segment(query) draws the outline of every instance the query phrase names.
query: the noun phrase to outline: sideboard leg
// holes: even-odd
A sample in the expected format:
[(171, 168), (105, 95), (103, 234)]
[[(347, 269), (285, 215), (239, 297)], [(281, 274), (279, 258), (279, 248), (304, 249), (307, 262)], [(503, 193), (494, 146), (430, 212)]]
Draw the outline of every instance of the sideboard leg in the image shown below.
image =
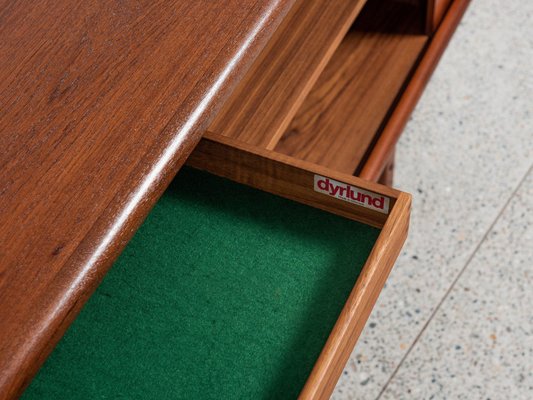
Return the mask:
[(378, 181), (378, 183), (388, 186), (392, 186), (393, 182), (394, 166), (395, 155), (395, 151), (394, 150), (391, 157)]

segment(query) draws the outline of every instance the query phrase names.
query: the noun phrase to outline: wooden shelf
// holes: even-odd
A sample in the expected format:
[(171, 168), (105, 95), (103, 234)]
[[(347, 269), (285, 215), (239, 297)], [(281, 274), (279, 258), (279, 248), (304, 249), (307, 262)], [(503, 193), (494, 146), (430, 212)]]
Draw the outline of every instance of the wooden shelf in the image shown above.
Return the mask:
[(363, 6), (365, 0), (333, 0), (326, 2), (319, 0), (298, 0), (270, 42), (260, 55), (245, 78), (239, 85), (231, 99), (210, 126), (209, 131), (264, 148), (273, 148), (287, 127), (289, 123)]
[(386, 11), (374, 2), (370, 2), (365, 8), (352, 28), (342, 42), (277, 145), (275, 151), (324, 166), (328, 167), (340, 172), (352, 174), (360, 163), (393, 106), (427, 42), (427, 36), (420, 34), (413, 34), (413, 28), (418, 25), (419, 15), (412, 10), (413, 6), (407, 3), (387, 2)]

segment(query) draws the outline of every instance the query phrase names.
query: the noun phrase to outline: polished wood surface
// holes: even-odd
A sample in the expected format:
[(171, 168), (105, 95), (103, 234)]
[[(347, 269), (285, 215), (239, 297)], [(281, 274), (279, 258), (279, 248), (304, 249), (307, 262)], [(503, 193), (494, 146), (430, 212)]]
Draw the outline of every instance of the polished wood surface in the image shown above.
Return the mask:
[(431, 38), (425, 51), (400, 99), (389, 117), (385, 122), (383, 129), (374, 145), (369, 150), (369, 155), (357, 175), (367, 180), (378, 181), (394, 151), (397, 142), (407, 122), (423, 91), (467, 8), (470, 0), (453, 0), (436, 32)]
[(255, 59), (292, 5), (293, 0), (245, 1), (113, 1), (91, 0), (79, 2), (41, 0), (37, 1), (0, 1), (0, 206), (0, 399), (13, 398), (21, 392), (142, 221), (200, 138), (216, 113)]
[(420, 8), (413, 4), (391, 1), (382, 2), (369, 1), (335, 53), (277, 145), (275, 151), (352, 175), (361, 162), (404, 85), (427, 41), (427, 37), (414, 29), (420, 21)]
[(385, 224), (361, 273), (305, 385), (299, 397), (301, 399), (329, 399), (333, 390), (363, 328), (406, 239), (409, 226), (411, 203), (411, 196), (405, 193), (400, 193), (393, 209)]
[(232, 98), (210, 127), (209, 131), (238, 139), (263, 148), (272, 149), (275, 145), (328, 61), (363, 5), (365, 0), (298, 0), (292, 11), (269, 44), (258, 58), (245, 79), (241, 83)]
[(319, 193), (314, 190), (314, 178), (315, 174), (342, 182), (357, 188), (384, 196), (389, 198), (391, 210), (400, 193), (395, 190), (323, 167), (244, 143), (234, 139), (211, 133), (207, 133), (188, 159), (187, 164), (195, 168), (201, 169), (222, 177), (293, 200), (351, 219), (370, 225), (381, 228), (387, 220), (388, 214), (380, 212)]

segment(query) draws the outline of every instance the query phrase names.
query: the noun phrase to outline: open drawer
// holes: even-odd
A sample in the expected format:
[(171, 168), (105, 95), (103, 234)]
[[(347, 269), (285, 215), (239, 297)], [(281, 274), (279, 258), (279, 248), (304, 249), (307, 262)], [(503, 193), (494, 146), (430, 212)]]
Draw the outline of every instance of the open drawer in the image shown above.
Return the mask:
[(410, 206), (410, 196), (392, 189), (291, 159), (275, 153), (256, 151), (251, 147), (205, 139), (189, 158), (189, 164), (199, 169), (186, 168), (181, 171), (67, 332), (24, 395), (24, 399), (89, 398), (296, 398), (324, 398), (329, 396), (360, 333), (406, 237)]

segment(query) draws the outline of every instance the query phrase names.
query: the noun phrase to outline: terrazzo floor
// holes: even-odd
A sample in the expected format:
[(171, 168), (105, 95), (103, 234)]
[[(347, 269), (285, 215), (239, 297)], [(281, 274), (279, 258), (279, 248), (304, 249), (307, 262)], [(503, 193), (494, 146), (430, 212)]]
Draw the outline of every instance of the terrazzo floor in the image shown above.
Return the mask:
[(414, 195), (409, 238), (384, 289), (334, 392), (333, 399), (533, 399), (533, 1), (513, 0), (473, 0), (411, 119), (397, 148), (395, 186)]

